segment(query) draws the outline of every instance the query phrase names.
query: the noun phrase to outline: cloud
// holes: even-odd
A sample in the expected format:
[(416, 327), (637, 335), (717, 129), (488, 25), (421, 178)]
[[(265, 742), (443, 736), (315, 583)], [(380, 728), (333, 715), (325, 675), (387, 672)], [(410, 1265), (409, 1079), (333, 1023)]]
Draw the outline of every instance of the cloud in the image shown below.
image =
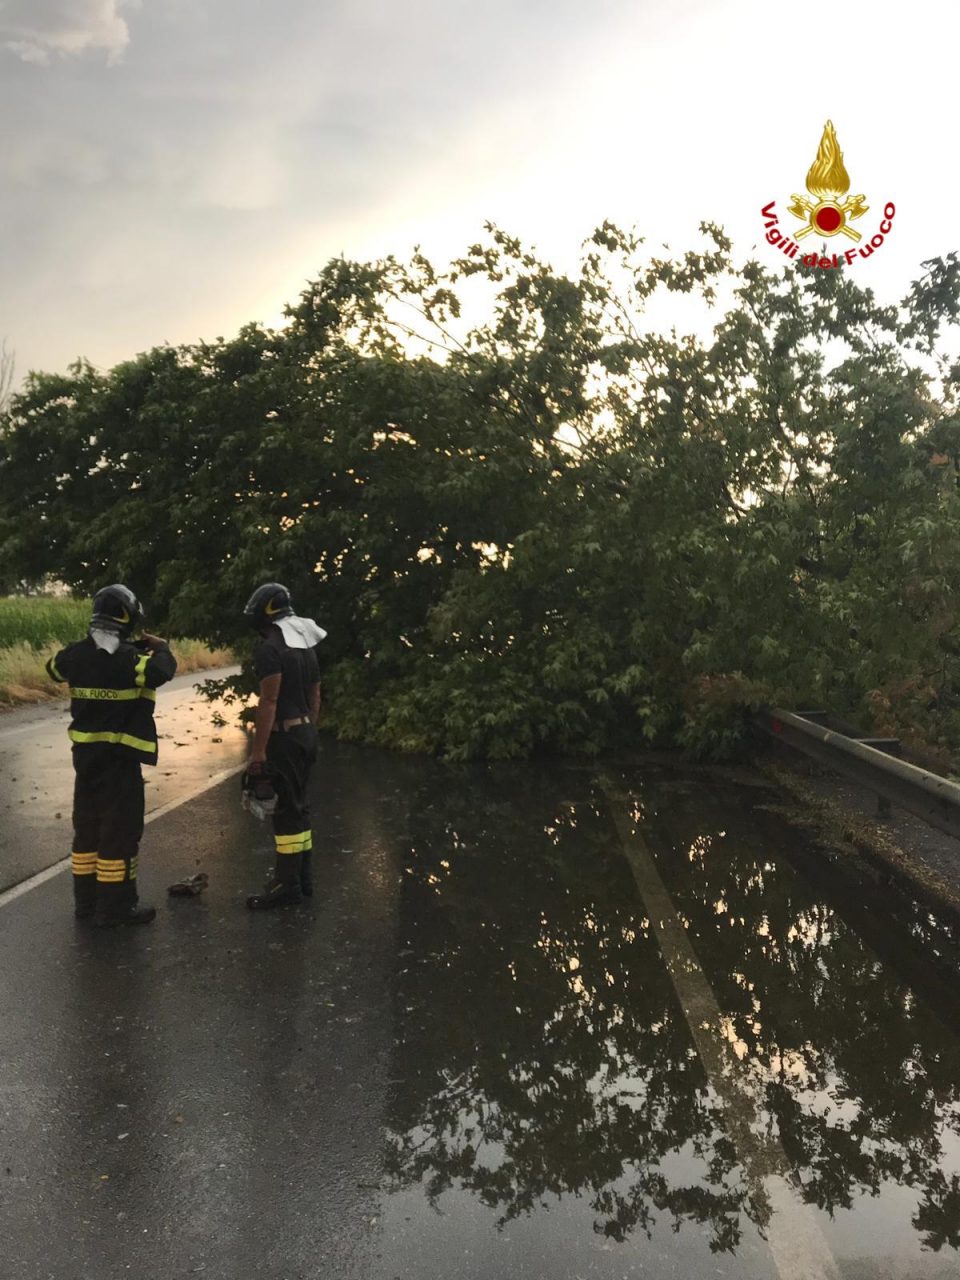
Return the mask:
[[(177, 0), (139, 5), (133, 0), (0, 0), (0, 119), (13, 122), (0, 152), (0, 329), (18, 353), (18, 369), (62, 367), (80, 351), (105, 366), (162, 340), (191, 341), (273, 315), (331, 255), (375, 256), (420, 244), (437, 260), (475, 240), (486, 217), (533, 243), (561, 268), (576, 258), (579, 239), (607, 216), (683, 248), (701, 216), (723, 220), (736, 241), (756, 242), (758, 207), (804, 177), (829, 106), (848, 157), (869, 195), (898, 201), (897, 234), (869, 268), (872, 281), (902, 253), (914, 261), (954, 245), (949, 219), (958, 185), (939, 153), (951, 107), (950, 61), (960, 18), (942, 19), (942, 0), (913, 0), (911, 12), (927, 15), (907, 37), (882, 25), (862, 32), (854, 13), (833, 23), (871, 69), (865, 84), (878, 102), (910, 51), (930, 87), (895, 119), (869, 112), (857, 97), (862, 81), (841, 88), (765, 20), (764, 0), (675, 0), (670, 6), (631, 0), (499, 0), (418, 0), (387, 6), (380, 0)], [(805, 83), (807, 108), (791, 121), (764, 108), (790, 79)], [(942, 175), (937, 201), (922, 199), (931, 171)], [(746, 152), (731, 170), (731, 138), (745, 140)], [(58, 74), (37, 74), (29, 59), (46, 61)]]
[(89, 51), (104, 51), (110, 64), (120, 61), (129, 42), (129, 28), (119, 12), (126, 0), (0, 0), (0, 48), (11, 52), (25, 62), (46, 65), (53, 59), (80, 55)]

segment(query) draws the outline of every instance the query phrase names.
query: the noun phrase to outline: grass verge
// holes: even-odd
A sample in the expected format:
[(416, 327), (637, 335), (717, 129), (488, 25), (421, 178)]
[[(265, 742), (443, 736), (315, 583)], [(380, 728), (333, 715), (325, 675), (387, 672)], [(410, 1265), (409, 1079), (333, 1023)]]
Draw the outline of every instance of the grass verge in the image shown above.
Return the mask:
[[(45, 666), (46, 660), (64, 646), (62, 641), (51, 641), (37, 649), (26, 640), (0, 647), (0, 708), (66, 697), (66, 686), (53, 682), (46, 673)], [(210, 649), (201, 642), (187, 639), (169, 641), (178, 662), (178, 675), (232, 665), (236, 659), (229, 649)]]

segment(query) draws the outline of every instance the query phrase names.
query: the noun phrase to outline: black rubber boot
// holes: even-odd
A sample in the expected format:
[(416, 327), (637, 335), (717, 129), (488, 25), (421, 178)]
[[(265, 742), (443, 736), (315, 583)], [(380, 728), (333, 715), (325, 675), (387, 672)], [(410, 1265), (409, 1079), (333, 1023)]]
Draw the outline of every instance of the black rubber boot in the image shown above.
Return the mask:
[(149, 906), (143, 906), (138, 903), (126, 907), (118, 912), (102, 913), (98, 911), (93, 918), (94, 926), (100, 928), (147, 924), (153, 921), (156, 915), (156, 908)]
[(97, 883), (95, 875), (73, 875), (74, 914), (77, 919), (86, 919), (92, 917), (96, 911), (97, 899)]
[(153, 921), (156, 915), (156, 909), (151, 906), (143, 906), (139, 903), (136, 878), (116, 883), (98, 883), (96, 907), (93, 923), (97, 928), (108, 928), (122, 926), (147, 924)]
[(249, 909), (254, 910), (270, 909), (276, 907), (295, 905), (302, 900), (301, 884), (297, 881), (286, 882), (275, 879), (271, 879), (261, 894), (251, 895), (247, 898), (247, 905)]
[(300, 876), (300, 885), (301, 891), (304, 897), (312, 897), (313, 893), (312, 868), (312, 851), (308, 850), (301, 853)]

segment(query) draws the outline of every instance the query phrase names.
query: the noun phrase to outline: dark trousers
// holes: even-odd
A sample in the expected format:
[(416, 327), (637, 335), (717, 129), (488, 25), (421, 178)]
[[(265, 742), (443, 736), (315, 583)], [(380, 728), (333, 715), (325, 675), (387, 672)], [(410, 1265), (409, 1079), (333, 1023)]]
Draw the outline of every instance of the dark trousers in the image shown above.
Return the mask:
[(317, 755), (317, 733), (313, 725), (297, 725), (287, 731), (279, 730), (271, 734), (267, 748), (267, 763), (277, 795), (277, 804), (273, 817), (276, 852), (276, 878), (284, 883), (309, 882), (312, 856), (312, 839), (307, 788), (310, 772)]
[(119, 913), (137, 902), (137, 870), (138, 850), (144, 827), (144, 788), (140, 762), (130, 750), (113, 743), (73, 747), (75, 775), (73, 814), (74, 831), (72, 861), (75, 902), (78, 909), (86, 912), (95, 909), (105, 915)]

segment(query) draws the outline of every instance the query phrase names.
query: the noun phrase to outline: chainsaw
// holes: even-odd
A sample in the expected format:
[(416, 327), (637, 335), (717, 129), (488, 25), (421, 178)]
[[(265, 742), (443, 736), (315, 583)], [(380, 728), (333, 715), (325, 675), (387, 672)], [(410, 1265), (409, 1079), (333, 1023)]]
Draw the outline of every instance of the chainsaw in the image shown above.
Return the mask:
[(277, 794), (269, 774), (265, 772), (254, 774), (244, 772), (241, 779), (241, 806), (260, 820), (264, 820), (272, 816), (277, 806)]

